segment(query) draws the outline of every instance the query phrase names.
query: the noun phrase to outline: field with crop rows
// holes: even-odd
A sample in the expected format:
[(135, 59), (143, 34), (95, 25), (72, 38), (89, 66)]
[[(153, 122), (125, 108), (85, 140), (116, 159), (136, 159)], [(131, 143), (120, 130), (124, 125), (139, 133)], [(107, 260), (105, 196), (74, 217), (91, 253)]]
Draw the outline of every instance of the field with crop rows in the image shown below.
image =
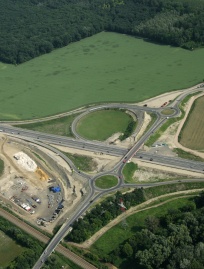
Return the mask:
[(191, 110), (184, 126), (181, 131), (180, 136), (180, 143), (184, 146), (191, 149), (200, 150), (204, 150), (204, 118), (203, 114), (204, 108), (204, 97), (199, 97), (195, 102)]
[(67, 46), (56, 50), (49, 54), (43, 55), (23, 64), (16, 66), (0, 63), (0, 79), (1, 83), (0, 92), (0, 119), (9, 119), (13, 120), (38, 118), (63, 112), (92, 103), (103, 102), (137, 102), (172, 90), (189, 87), (203, 80), (204, 59), (204, 49), (200, 49), (193, 51), (189, 51), (179, 48), (150, 43), (137, 38), (115, 33), (102, 32), (93, 36)]

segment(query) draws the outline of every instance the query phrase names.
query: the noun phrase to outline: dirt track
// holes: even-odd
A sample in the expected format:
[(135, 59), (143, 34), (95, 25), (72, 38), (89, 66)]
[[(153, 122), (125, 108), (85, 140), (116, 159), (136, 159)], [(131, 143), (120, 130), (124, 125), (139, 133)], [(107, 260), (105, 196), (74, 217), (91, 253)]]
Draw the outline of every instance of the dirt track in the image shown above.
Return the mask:
[(100, 238), (104, 233), (117, 224), (122, 221), (122, 219), (139, 212), (151, 209), (152, 208), (154, 208), (174, 200), (177, 199), (184, 197), (185, 196), (175, 197), (167, 201), (148, 207), (144, 208), (143, 207), (153, 202), (160, 200), (161, 198), (170, 197), (174, 195), (181, 194), (187, 196), (188, 196), (195, 192), (201, 191), (204, 189), (196, 189), (194, 190), (180, 191), (175, 193), (167, 194), (156, 197), (149, 200), (141, 204), (131, 208), (125, 212), (109, 223), (104, 227), (96, 233), (89, 239), (81, 244), (73, 244), (75, 245), (82, 248), (88, 248)]

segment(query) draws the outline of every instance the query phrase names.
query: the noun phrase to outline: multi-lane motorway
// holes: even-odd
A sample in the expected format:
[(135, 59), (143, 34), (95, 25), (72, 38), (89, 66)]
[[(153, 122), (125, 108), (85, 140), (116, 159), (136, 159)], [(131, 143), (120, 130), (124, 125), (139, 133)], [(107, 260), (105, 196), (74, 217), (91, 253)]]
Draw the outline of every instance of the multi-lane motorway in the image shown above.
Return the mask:
[[(175, 167), (182, 169), (195, 171), (204, 173), (204, 163), (187, 160), (179, 158), (175, 158), (153, 154), (141, 152), (139, 150), (146, 140), (159, 128), (167, 121), (169, 117), (174, 117), (178, 116), (180, 112), (179, 108), (179, 104), (188, 94), (203, 90), (200, 86), (196, 86), (196, 87), (183, 93), (170, 104), (170, 107), (174, 110), (173, 114), (167, 117), (162, 114), (162, 108), (154, 108), (142, 107), (131, 104), (107, 104), (96, 107), (89, 108), (83, 113), (75, 119), (72, 125), (72, 131), (77, 139), (64, 137), (27, 130), (11, 126), (5, 123), (0, 124), (0, 131), (8, 135), (14, 136), (48, 148), (61, 156), (72, 168), (76, 173), (80, 173), (82, 177), (86, 178), (89, 182), (90, 191), (83, 202), (74, 213), (64, 224), (58, 232), (52, 239), (33, 268), (34, 269), (40, 269), (44, 262), (49, 256), (64, 237), (70, 227), (90, 206), (94, 202), (100, 197), (111, 191), (118, 189), (124, 186), (141, 187), (149, 187), (153, 184), (144, 184), (140, 185), (132, 184), (125, 184), (123, 180), (122, 169), (129, 160), (134, 157), (138, 158), (142, 161), (159, 163), (160, 164)], [(106, 108), (112, 108), (127, 109), (134, 112), (141, 111), (156, 113), (157, 119), (145, 134), (129, 149), (121, 148), (117, 146), (107, 144), (94, 141), (87, 141), (78, 135), (75, 128), (77, 123), (81, 117), (96, 110), (100, 110)], [(93, 177), (79, 171), (67, 157), (55, 148), (54, 148), (48, 144), (55, 144), (89, 151), (117, 156), (121, 156), (120, 161), (109, 171), (103, 172)], [(118, 177), (118, 185), (108, 190), (101, 190), (96, 187), (94, 183), (97, 178), (103, 175), (107, 175), (108, 173)], [(166, 182), (164, 183), (157, 183), (157, 185), (168, 184), (171, 182)]]

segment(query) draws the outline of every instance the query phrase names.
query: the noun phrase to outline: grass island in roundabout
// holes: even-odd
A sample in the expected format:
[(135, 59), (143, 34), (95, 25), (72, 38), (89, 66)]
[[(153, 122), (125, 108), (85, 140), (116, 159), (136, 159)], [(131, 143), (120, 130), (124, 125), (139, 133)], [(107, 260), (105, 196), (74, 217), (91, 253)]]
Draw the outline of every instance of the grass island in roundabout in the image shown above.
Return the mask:
[(175, 113), (175, 110), (170, 108), (166, 108), (162, 110), (161, 113), (161, 114), (169, 116), (167, 115), (171, 115)]
[(108, 109), (104, 110), (100, 110), (92, 112), (85, 116), (81, 118), (77, 124), (76, 129), (77, 133), (81, 136), (87, 139), (92, 140), (96, 140), (103, 141), (110, 137), (111, 136), (116, 133), (123, 133), (127, 130), (128, 126), (133, 120), (132, 116), (126, 113), (122, 110), (114, 109)]
[(96, 187), (103, 189), (108, 189), (113, 187), (117, 185), (118, 183), (118, 178), (112, 175), (104, 175), (106, 176), (102, 176), (96, 179), (95, 182)]

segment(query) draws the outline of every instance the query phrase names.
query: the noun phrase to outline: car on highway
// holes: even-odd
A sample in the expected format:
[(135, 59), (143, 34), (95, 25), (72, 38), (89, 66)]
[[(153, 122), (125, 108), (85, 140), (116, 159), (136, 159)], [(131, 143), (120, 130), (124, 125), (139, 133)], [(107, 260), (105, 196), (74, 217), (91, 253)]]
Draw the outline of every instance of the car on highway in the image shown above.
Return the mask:
[(150, 161), (153, 161), (153, 158), (150, 158)]

